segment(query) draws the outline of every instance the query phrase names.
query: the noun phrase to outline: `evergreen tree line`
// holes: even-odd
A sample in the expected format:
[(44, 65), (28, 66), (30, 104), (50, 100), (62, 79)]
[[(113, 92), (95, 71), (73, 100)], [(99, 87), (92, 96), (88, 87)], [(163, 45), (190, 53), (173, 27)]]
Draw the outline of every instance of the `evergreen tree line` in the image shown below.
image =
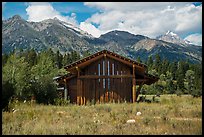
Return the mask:
[[(38, 53), (33, 49), (25, 51), (14, 51), (9, 54), (2, 54), (2, 71), (3, 77), (2, 84), (3, 88), (2, 93), (2, 108), (8, 109), (8, 104), (10, 100), (17, 98), (22, 101), (30, 99), (35, 96), (37, 103), (50, 104), (55, 104), (54, 100), (58, 97), (57, 96), (56, 86), (53, 81), (53, 77), (55, 77), (58, 75), (63, 75), (67, 73), (62, 67), (91, 54), (87, 51), (83, 53), (82, 57), (78, 52), (74, 51), (62, 55), (58, 50), (55, 54), (51, 49)], [(148, 73), (160, 77), (159, 81), (149, 86), (144, 85), (141, 92), (144, 94), (178, 94), (176, 95), (185, 94), (190, 94), (194, 96), (202, 96), (202, 64), (192, 64), (185, 61), (174, 62), (170, 62), (166, 59), (161, 59), (159, 55), (156, 55), (155, 59), (149, 57), (145, 63), (148, 67)], [(142, 62), (138, 57), (137, 61)]]
[(159, 77), (159, 81), (149, 86), (145, 85), (143, 87), (141, 92), (144, 94), (175, 94), (179, 95), (184, 94), (189, 94), (195, 97), (198, 97), (202, 95), (202, 64), (193, 64), (188, 61), (169, 62), (167, 59), (161, 59), (161, 58), (158, 53), (153, 60), (152, 56), (149, 57), (147, 61), (143, 62), (141, 60), (138, 56), (137, 61), (144, 63), (148, 66), (148, 73), (156, 76)]

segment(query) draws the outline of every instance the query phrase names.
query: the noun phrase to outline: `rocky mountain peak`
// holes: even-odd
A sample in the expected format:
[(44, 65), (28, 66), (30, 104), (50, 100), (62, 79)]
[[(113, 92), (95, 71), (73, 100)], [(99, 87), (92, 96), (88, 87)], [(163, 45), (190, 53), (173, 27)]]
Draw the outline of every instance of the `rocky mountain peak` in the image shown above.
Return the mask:
[(11, 20), (22, 20), (22, 18), (18, 15), (14, 15), (14, 16), (9, 19)]
[(55, 20), (60, 20), (56, 17), (52, 18)]
[(146, 39), (147, 37), (140, 35), (135, 35), (125, 31), (114, 30), (100, 36), (99, 39), (101, 39), (108, 42), (111, 41), (113, 41), (119, 43), (123, 46), (129, 46), (134, 44), (143, 39)]
[(58, 50), (63, 54), (74, 50), (78, 52), (82, 55), (83, 52), (88, 51), (91, 53), (94, 53), (103, 49), (107, 49), (111, 51), (115, 52), (121, 55), (135, 59), (140, 56), (142, 60), (146, 60), (150, 55), (154, 55), (158, 53), (162, 57), (168, 58), (168, 59), (173, 61), (178, 60), (186, 60), (188, 59), (193, 62), (198, 62), (202, 61), (202, 47), (188, 44), (184, 44), (183, 40), (175, 33), (171, 31), (168, 31), (156, 39), (151, 39), (145, 36), (132, 34), (126, 31), (114, 30), (102, 35), (98, 38), (94, 38), (86, 32), (82, 30), (76, 25), (68, 22), (62, 21), (56, 18), (46, 20), (38, 22), (30, 22), (23, 19), (17, 15), (5, 20), (2, 24), (2, 53), (10, 53), (14, 49), (30, 49), (32, 48), (39, 52), (50, 48), (54, 51)]
[(189, 42), (186, 41), (180, 37), (179, 36), (179, 35), (172, 31), (168, 30), (164, 35), (159, 35), (161, 36), (156, 37), (156, 39), (161, 40), (172, 43), (177, 44), (182, 44), (182, 46), (187, 46)]
[(14, 16), (6, 20), (4, 20), (4, 23), (12, 23), (21, 22), (25, 22), (25, 20), (24, 20), (18, 15), (14, 15)]
[(179, 36), (177, 34), (169, 30), (168, 30), (165, 35), (175, 36)]

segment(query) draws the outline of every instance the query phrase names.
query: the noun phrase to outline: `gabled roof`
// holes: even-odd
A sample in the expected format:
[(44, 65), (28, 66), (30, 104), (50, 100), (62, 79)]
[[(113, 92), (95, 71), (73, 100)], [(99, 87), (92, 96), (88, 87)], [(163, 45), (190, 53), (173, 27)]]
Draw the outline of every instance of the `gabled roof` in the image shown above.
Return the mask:
[[(65, 69), (70, 70), (76, 70), (76, 67), (84, 67), (97, 60), (105, 56), (109, 57), (115, 60), (117, 60), (132, 67), (132, 65), (134, 65), (139, 68), (142, 68), (144, 70), (148, 67), (145, 64), (139, 63), (135, 61), (128, 58), (124, 57), (112, 52), (105, 50), (103, 50), (94, 54), (84, 58), (64, 67)], [(144, 80), (144, 84), (150, 85), (151, 84), (157, 81), (158, 81), (159, 78), (150, 74), (149, 74), (144, 71), (143, 75), (142, 76)], [(64, 79), (71, 79), (77, 76), (76, 75), (75, 73), (70, 73), (66, 75), (53, 78), (54, 81), (60, 82), (60, 81), (64, 83)], [(137, 79), (136, 82), (140, 82), (140, 79)], [(137, 75), (138, 75), (139, 74), (134, 74)], [(135, 76), (137, 77), (139, 76)]]
[(106, 50), (101, 50), (103, 51), (100, 51), (96, 53), (84, 58), (72, 63), (72, 64), (66, 66), (63, 68), (68, 69), (75, 68), (77, 66), (86, 66), (89, 64), (85, 62), (89, 62), (90, 63), (95, 61), (97, 60), (105, 55), (116, 60), (117, 60), (130, 66), (135, 65), (137, 66), (135, 67), (141, 67), (145, 69), (148, 67), (145, 64), (137, 62), (128, 58), (122, 56), (110, 51)]

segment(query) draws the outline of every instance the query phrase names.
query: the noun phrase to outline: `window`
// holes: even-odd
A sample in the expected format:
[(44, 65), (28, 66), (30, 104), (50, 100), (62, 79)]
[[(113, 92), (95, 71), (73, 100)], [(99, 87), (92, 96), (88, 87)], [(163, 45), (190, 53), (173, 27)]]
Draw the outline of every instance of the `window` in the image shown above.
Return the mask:
[(100, 76), (100, 64), (98, 64), (98, 76)]
[(103, 87), (105, 90), (105, 79), (103, 79)]
[(112, 75), (114, 75), (114, 64), (112, 64)]
[(109, 65), (110, 65), (108, 60), (108, 77), (110, 74), (110, 69), (109, 71), (110, 67)]
[(105, 61), (103, 61), (103, 75), (105, 75)]
[[(100, 76), (100, 64), (98, 64), (98, 76)], [(97, 80), (100, 82), (100, 79)]]

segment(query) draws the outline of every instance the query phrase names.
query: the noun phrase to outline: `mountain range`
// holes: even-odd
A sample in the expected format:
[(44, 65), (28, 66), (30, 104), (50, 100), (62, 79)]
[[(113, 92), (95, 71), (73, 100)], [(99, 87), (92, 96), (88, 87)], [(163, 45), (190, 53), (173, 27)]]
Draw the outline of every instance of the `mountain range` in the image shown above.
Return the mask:
[(65, 22), (61, 21), (56, 18), (52, 19), (48, 19), (40, 22), (29, 22), (23, 19), (18, 15), (16, 15), (6, 20), (2, 20), (2, 54), (8, 53), (16, 49), (29, 49), (34, 48), (38, 52), (50, 48), (55, 52), (58, 50), (63, 54), (74, 50), (80, 53), (81, 57), (87, 49), (90, 53), (94, 53), (104, 49), (112, 51), (123, 56), (136, 60), (139, 56), (141, 60), (146, 60), (149, 56), (153, 56), (153, 57), (157, 54), (159, 54), (161, 58), (165, 58), (171, 61), (187, 60), (194, 63), (198, 63), (202, 62), (202, 46), (194, 45), (188, 41), (184, 40), (172, 31), (168, 31), (168, 32), (153, 39), (146, 36), (132, 34), (128, 32), (115, 30), (104, 34), (97, 38), (96, 38), (72, 24)]

